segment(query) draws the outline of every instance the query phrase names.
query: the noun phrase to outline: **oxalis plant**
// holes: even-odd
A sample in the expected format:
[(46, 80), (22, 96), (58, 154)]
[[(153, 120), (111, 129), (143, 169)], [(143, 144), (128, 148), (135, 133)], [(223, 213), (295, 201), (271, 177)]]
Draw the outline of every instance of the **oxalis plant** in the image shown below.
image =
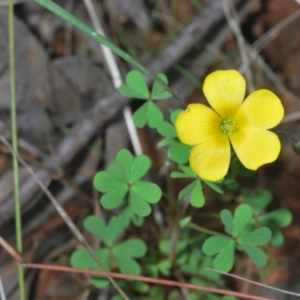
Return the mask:
[[(225, 283), (220, 274), (206, 269), (211, 268), (224, 272), (230, 272), (237, 262), (244, 265), (250, 260), (259, 268), (265, 268), (269, 262), (266, 250), (270, 247), (279, 247), (285, 242), (281, 229), (287, 227), (292, 221), (291, 211), (283, 208), (271, 210), (272, 195), (269, 191), (261, 189), (253, 193), (239, 186), (236, 176), (251, 176), (264, 164), (271, 163), (277, 159), (281, 146), (278, 136), (272, 129), (282, 121), (284, 111), (280, 99), (269, 90), (261, 89), (253, 92), (244, 99), (246, 88), (246, 82), (242, 75), (235, 70), (215, 71), (207, 76), (203, 85), (203, 91), (210, 106), (197, 103), (189, 104), (185, 110), (177, 110), (171, 111), (169, 120), (164, 120), (164, 116), (157, 103), (172, 98), (168, 84), (168, 78), (163, 74), (159, 74), (150, 91), (143, 74), (135, 69), (127, 74), (125, 83), (119, 88), (119, 92), (125, 97), (141, 100), (141, 106), (134, 112), (133, 121), (136, 127), (141, 128), (148, 126), (162, 136), (158, 146), (166, 155), (166, 164), (168, 171), (163, 185), (150, 181), (151, 158), (143, 154), (136, 156), (126, 149), (119, 150), (114, 163), (94, 176), (94, 187), (101, 194), (100, 203), (105, 212), (102, 217), (91, 215), (83, 219), (83, 226), (88, 233), (101, 242), (101, 247), (95, 251), (105, 268), (110, 271), (118, 271), (125, 274), (149, 276), (155, 278), (163, 277), (211, 287), (218, 287)], [(180, 293), (178, 289), (167, 289), (142, 283), (119, 281), (120, 286), (134, 299), (178, 299)], [(102, 270), (87, 251), (84, 247), (73, 252), (70, 260), (72, 266), (79, 268)], [(208, 213), (204, 210), (206, 197), (210, 192), (220, 196), (215, 207), (224, 206), (222, 210)], [(212, 295), (201, 291), (189, 291), (189, 299), (234, 299), (234, 297)], [(97, 289), (109, 286), (110, 282), (105, 278), (93, 276), (90, 281)], [(228, 207), (221, 199), (230, 200)], [(114, 295), (113, 300), (120, 299), (120, 295)]]

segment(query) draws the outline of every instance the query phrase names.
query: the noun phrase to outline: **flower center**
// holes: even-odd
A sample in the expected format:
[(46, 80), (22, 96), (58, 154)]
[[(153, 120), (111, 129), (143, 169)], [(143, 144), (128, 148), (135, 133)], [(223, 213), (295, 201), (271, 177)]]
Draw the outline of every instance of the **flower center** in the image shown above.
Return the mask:
[(230, 134), (236, 132), (238, 128), (237, 129), (237, 125), (236, 122), (230, 119), (226, 119), (222, 120), (222, 121), (220, 125), (221, 132), (225, 134)]

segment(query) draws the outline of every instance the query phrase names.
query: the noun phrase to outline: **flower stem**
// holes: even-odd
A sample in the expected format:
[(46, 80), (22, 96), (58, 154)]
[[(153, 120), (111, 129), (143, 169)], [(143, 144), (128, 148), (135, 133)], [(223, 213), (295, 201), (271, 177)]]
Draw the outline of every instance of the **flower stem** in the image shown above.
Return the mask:
[[(10, 77), (11, 106), (11, 122), (12, 142), (13, 148), (17, 154), (18, 145), (17, 140), (17, 125), (16, 102), (15, 72), (15, 61), (14, 28), (14, 9), (13, 0), (9, 0), (9, 14), (8, 18), (9, 26), (9, 55)], [(12, 157), (13, 161), (14, 187), (15, 205), (16, 246), (19, 254), (22, 254), (23, 249), (22, 240), (21, 210), (20, 200), (19, 181), (18, 161), (15, 155)], [(23, 266), (19, 263), (18, 268), (19, 290), (20, 300), (25, 300), (25, 289), (24, 270)]]
[(227, 238), (227, 236), (218, 232), (207, 229), (201, 226), (197, 225), (193, 223), (191, 223), (187, 226), (190, 228), (206, 234), (217, 236), (224, 236), (222, 237), (226, 236)]

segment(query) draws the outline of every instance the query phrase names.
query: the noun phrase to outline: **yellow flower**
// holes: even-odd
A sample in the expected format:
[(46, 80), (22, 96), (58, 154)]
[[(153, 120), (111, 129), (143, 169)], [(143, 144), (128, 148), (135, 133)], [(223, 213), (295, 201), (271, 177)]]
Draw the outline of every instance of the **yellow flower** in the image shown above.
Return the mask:
[(180, 113), (176, 121), (175, 125), (178, 136), (181, 142), (193, 146), (190, 155), (190, 166), (201, 178), (212, 181), (216, 181), (222, 178), (227, 174), (229, 166), (231, 153), (230, 146), (231, 144), (237, 156), (243, 165), (250, 170), (257, 170), (261, 165), (272, 162), (277, 159), (281, 146), (277, 135), (269, 130), (278, 124), (282, 120), (284, 113), (283, 107), (279, 98), (269, 90), (261, 89), (253, 92), (243, 101), (245, 95), (246, 87), (245, 79), (240, 73), (234, 70), (228, 70), (226, 71), (216, 71), (208, 75), (205, 80), (203, 86), (203, 91), (212, 109), (202, 104), (190, 104), (186, 111)]

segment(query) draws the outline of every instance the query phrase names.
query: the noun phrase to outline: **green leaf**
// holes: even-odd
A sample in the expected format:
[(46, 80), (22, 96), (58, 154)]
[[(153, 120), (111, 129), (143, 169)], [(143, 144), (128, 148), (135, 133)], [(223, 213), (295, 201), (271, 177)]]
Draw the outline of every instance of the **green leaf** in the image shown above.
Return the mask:
[[(173, 97), (172, 96), (172, 94), (166, 90), (166, 89), (159, 81), (155, 81), (153, 85), (151, 96), (152, 99), (157, 100), (165, 99)], [(165, 74), (159, 73), (161, 74), (157, 74), (157, 77), (166, 85), (168, 85), (168, 80)]]
[(133, 116), (133, 120), (136, 127), (141, 128), (145, 126), (147, 124), (152, 128), (156, 128), (160, 122), (161, 123), (163, 120), (163, 115), (160, 109), (153, 102), (149, 101), (144, 104), (138, 109), (135, 112)]
[(190, 217), (192, 216), (188, 216), (184, 218), (179, 221), (179, 224), (180, 228), (183, 228), (187, 226), (190, 222), (192, 218)]
[(170, 274), (170, 269), (172, 265), (170, 261), (166, 259), (161, 261), (160, 261), (158, 265), (158, 268), (161, 273), (166, 276), (169, 276)]
[(143, 181), (138, 181), (130, 188), (135, 192), (143, 199), (151, 204), (156, 203), (161, 199), (162, 194), (161, 190), (158, 185), (155, 184), (151, 182)]
[(170, 149), (170, 156), (173, 161), (179, 164), (184, 164), (188, 162), (189, 161), (189, 157), (192, 146), (187, 145), (180, 142), (176, 140), (174, 140)]
[(139, 194), (135, 192), (135, 190), (131, 188), (130, 190), (129, 197), (129, 202), (134, 212), (140, 216), (144, 217), (149, 215), (151, 212), (151, 208), (149, 204), (142, 198), (141, 198)]
[(170, 177), (173, 178), (194, 178), (194, 176), (184, 173), (175, 171), (173, 171), (172, 173), (171, 171)]
[(159, 123), (157, 127), (157, 131), (163, 136), (173, 138), (177, 137), (177, 134), (174, 125), (171, 124), (167, 122), (163, 121), (164, 122)]
[(226, 209), (223, 209), (220, 214), (221, 220), (225, 227), (225, 232), (231, 235), (234, 235), (234, 229), (235, 227), (233, 221), (232, 215), (230, 211)]
[(99, 191), (103, 193), (112, 192), (117, 190), (126, 188), (127, 186), (125, 182), (114, 176), (108, 172), (106, 171), (102, 171), (97, 173), (94, 177), (94, 187)]
[(224, 194), (224, 191), (214, 182), (212, 182), (205, 180), (202, 179), (202, 181), (206, 183), (209, 187), (215, 191), (220, 194)]
[(148, 107), (150, 102), (146, 102), (135, 111), (133, 115), (133, 119), (134, 125), (138, 128), (142, 128), (147, 124), (148, 116)]
[(127, 182), (126, 179), (123, 174), (119, 168), (116, 164), (112, 164), (107, 167), (106, 171), (115, 177), (122, 181)]
[(123, 149), (119, 151), (116, 157), (116, 161), (117, 165), (126, 179), (127, 182), (129, 182), (130, 175), (132, 166), (133, 164), (134, 158), (130, 151), (126, 149)]
[(239, 244), (242, 248), (248, 255), (255, 265), (259, 267), (263, 267), (266, 265), (267, 261), (267, 257), (264, 251), (257, 247), (253, 245), (246, 243), (241, 243)]
[(118, 217), (115, 217), (111, 218), (107, 225), (105, 224), (104, 220), (96, 216), (89, 216), (85, 218), (83, 223), (86, 230), (96, 236), (108, 246), (112, 246), (117, 240), (125, 229), (125, 225), (126, 225), (123, 219)]
[(234, 241), (231, 238), (227, 237), (218, 236), (214, 236), (206, 239), (202, 247), (202, 250), (204, 254), (211, 256), (216, 254), (229, 245)]
[(190, 204), (193, 206), (198, 208), (203, 206), (205, 202), (205, 200), (202, 189), (201, 181), (199, 180), (197, 180), (191, 193)]
[(154, 128), (155, 128), (162, 122), (164, 117), (162, 112), (157, 105), (152, 102), (148, 102), (148, 116), (147, 114), (148, 123), (149, 127)]
[(149, 99), (150, 95), (150, 93), (146, 83), (143, 75), (140, 71), (134, 70), (132, 70), (127, 74), (126, 79), (126, 83), (121, 85), (119, 88), (119, 92), (124, 96), (129, 98), (148, 99)]
[(131, 238), (121, 243), (114, 247), (114, 253), (121, 252), (123, 255), (132, 257), (136, 258), (140, 258), (144, 256), (145, 255), (147, 251), (147, 247), (144, 241), (138, 238)]
[(178, 196), (178, 199), (181, 200), (182, 200), (192, 193), (193, 190), (195, 186), (197, 181), (194, 181), (188, 185), (182, 190), (181, 191)]
[(265, 245), (270, 242), (272, 234), (270, 229), (266, 227), (260, 227), (247, 234), (243, 236), (239, 236), (238, 241), (238, 242), (247, 243), (254, 245)]
[(149, 169), (151, 165), (151, 161), (148, 156), (144, 155), (140, 155), (136, 157), (132, 165), (131, 172), (129, 180), (130, 183), (132, 184), (144, 176), (145, 174)]
[(290, 225), (292, 221), (292, 216), (291, 212), (287, 209), (278, 209), (273, 211), (259, 217), (259, 219), (261, 222), (263, 224), (267, 226), (275, 226), (281, 228), (282, 228), (286, 227)]
[(128, 187), (127, 186), (123, 186), (116, 190), (115, 190), (106, 194), (101, 197), (100, 201), (103, 207), (107, 209), (113, 209), (117, 207), (121, 204), (125, 197), (128, 191)]
[(247, 189), (242, 189), (241, 194), (245, 202), (252, 207), (253, 210), (256, 215), (262, 212), (268, 205), (272, 200), (272, 194), (266, 190), (262, 189), (260, 190), (254, 195)]
[(138, 258), (143, 257), (145, 254), (147, 250), (146, 244), (141, 240), (136, 238), (133, 239), (130, 239), (118, 245), (113, 248), (113, 253), (115, 258), (122, 273), (126, 274), (139, 275), (140, 275), (141, 272), (139, 264), (131, 257)]
[(175, 123), (175, 122), (179, 114), (180, 113), (184, 110), (181, 109), (179, 109), (172, 111), (172, 112), (170, 116), (171, 121), (174, 125)]
[(271, 240), (270, 242), (274, 247), (278, 247), (282, 245), (284, 241), (284, 237), (281, 231), (275, 228), (271, 228), (272, 234)]
[(246, 204), (240, 204), (236, 209), (234, 215), (234, 222), (233, 220), (234, 226), (234, 236), (238, 236), (238, 235), (242, 230), (247, 223), (252, 219), (253, 213), (252, 207)]
[(192, 169), (189, 165), (181, 165), (179, 166), (184, 173), (190, 175), (190, 177), (197, 178), (197, 175)]
[(169, 138), (164, 138), (166, 139), (162, 139), (157, 145), (158, 149), (159, 148), (169, 147), (173, 142), (173, 139)]
[[(70, 261), (71, 266), (75, 268), (86, 269), (102, 270), (102, 268), (96, 263), (94, 259), (86, 249), (79, 249), (75, 251), (71, 254)], [(94, 250), (95, 253), (106, 269), (106, 270), (110, 270), (109, 263), (109, 250), (107, 249), (101, 249), (99, 250)], [(92, 283), (95, 287), (99, 288), (103, 288), (109, 285), (109, 281), (108, 279), (95, 276), (92, 276)]]
[(234, 241), (231, 241), (227, 246), (223, 248), (215, 258), (213, 262), (213, 267), (218, 270), (225, 272), (229, 272), (232, 269), (234, 261), (234, 257), (235, 245)]

